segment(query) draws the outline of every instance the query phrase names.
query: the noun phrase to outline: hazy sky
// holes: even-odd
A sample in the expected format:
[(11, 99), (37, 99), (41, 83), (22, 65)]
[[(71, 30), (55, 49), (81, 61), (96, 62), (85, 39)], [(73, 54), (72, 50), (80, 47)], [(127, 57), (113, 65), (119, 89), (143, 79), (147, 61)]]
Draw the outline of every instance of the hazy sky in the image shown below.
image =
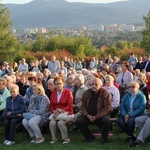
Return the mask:
[[(111, 2), (124, 1), (128, 1), (126, 0), (68, 0), (66, 1), (73, 2), (81, 2), (94, 3), (107, 3)], [(6, 3), (4, 4), (9, 3), (15, 3), (20, 4), (27, 3), (33, 0), (2, 0), (2, 3)]]

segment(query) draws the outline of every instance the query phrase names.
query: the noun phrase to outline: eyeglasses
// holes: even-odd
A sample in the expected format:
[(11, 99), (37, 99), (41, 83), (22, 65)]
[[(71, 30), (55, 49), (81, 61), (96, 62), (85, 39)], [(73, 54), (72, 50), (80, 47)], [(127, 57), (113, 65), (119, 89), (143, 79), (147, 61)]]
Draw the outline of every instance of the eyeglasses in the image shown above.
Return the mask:
[(135, 86), (129, 86), (129, 88), (135, 88)]
[(106, 79), (107, 82), (110, 82), (110, 79)]
[(91, 78), (87, 78), (87, 80), (91, 80)]
[(55, 85), (58, 85), (56, 86), (61, 85), (62, 85), (62, 83), (55, 83)]
[(98, 86), (98, 84), (96, 83), (92, 83), (92, 86), (95, 86), (93, 85)]
[(48, 83), (48, 85), (53, 85), (53, 83)]

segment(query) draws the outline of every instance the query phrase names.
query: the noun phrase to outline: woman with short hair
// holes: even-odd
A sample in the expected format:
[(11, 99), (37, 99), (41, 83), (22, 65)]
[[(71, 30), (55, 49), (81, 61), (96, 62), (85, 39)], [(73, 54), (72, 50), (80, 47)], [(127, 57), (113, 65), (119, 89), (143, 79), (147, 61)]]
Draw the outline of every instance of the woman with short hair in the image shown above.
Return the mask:
[(146, 103), (146, 99), (144, 95), (139, 89), (140, 87), (138, 82), (134, 81), (132, 81), (131, 83), (130, 81), (128, 88), (129, 86), (129, 93), (127, 93), (123, 98), (120, 107), (120, 116), (118, 122), (118, 123), (121, 128), (127, 135), (126, 141), (132, 141), (136, 139), (135, 135), (134, 137), (135, 120), (136, 117), (140, 116), (145, 114)]
[(119, 109), (120, 99), (120, 95), (119, 91), (114, 84), (114, 79), (111, 75), (107, 75), (105, 78), (105, 81), (106, 85), (102, 88), (105, 88), (110, 94), (111, 98), (112, 102), (111, 100), (111, 105), (113, 110), (111, 114), (112, 119), (114, 117), (116, 117), (114, 116), (118, 113)]
[(47, 90), (45, 90), (45, 94), (49, 97), (47, 98), (50, 98), (51, 94), (54, 90), (55, 88), (54, 79), (49, 79), (47, 82)]
[(74, 81), (74, 85), (71, 89), (71, 90), (73, 94), (73, 107), (75, 118), (79, 117), (81, 114), (81, 110), (82, 98), (85, 92), (88, 88), (84, 85), (84, 76), (81, 74), (77, 74), (75, 77)]
[(5, 137), (5, 139), (4, 144), (7, 145), (11, 145), (15, 143), (15, 138), (16, 128), (17, 124), (21, 122), (22, 120), (22, 113), (25, 112), (24, 102), (24, 98), (19, 93), (19, 89), (18, 85), (14, 84), (11, 84), (10, 88), (9, 86), (9, 90), (11, 94), (11, 96), (7, 97), (6, 102), (6, 106), (4, 114), (5, 118), (4, 119)]
[[(52, 137), (52, 141), (49, 143), (54, 144), (57, 140), (57, 124), (59, 129), (60, 130), (63, 142), (63, 144), (68, 144), (70, 141), (68, 134), (67, 128), (66, 124), (73, 118), (74, 118), (73, 109), (73, 96), (71, 91), (65, 88), (64, 87), (65, 82), (63, 78), (59, 77), (56, 77), (54, 80), (55, 85), (56, 89), (56, 90), (53, 91), (50, 98), (50, 103), (51, 103), (50, 107), (50, 111), (53, 113), (53, 117), (54, 119), (50, 121), (49, 128), (50, 126), (50, 130)], [(68, 117), (69, 117), (66, 121), (62, 120), (55, 120), (57, 117), (61, 112), (62, 111), (68, 112)]]

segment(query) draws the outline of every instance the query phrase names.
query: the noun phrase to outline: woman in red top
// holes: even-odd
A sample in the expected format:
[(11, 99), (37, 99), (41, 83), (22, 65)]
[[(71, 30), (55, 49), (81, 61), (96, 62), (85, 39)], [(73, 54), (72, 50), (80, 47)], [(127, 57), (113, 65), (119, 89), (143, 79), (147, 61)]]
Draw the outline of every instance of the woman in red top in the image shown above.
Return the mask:
[[(63, 144), (66, 144), (70, 142), (70, 140), (68, 136), (68, 133), (66, 124), (73, 118), (74, 118), (73, 109), (73, 97), (71, 91), (65, 88), (64, 87), (64, 83), (65, 83), (64, 79), (60, 77), (56, 77), (54, 80), (54, 83), (56, 87), (56, 90), (53, 91), (50, 98), (50, 110), (53, 114), (53, 116), (54, 120), (51, 120), (50, 123), (49, 128), (50, 126), (50, 130), (52, 137), (52, 141), (50, 143), (52, 144), (56, 142), (57, 140), (56, 136), (57, 132), (57, 125), (58, 123), (58, 127), (61, 132), (62, 137), (63, 141)], [(62, 120), (56, 121), (55, 118), (61, 113), (60, 110), (60, 109), (64, 111), (68, 112), (69, 116), (68, 120), (66, 121)]]
[(150, 72), (148, 72), (146, 73), (147, 83), (147, 87), (149, 93), (150, 91)]

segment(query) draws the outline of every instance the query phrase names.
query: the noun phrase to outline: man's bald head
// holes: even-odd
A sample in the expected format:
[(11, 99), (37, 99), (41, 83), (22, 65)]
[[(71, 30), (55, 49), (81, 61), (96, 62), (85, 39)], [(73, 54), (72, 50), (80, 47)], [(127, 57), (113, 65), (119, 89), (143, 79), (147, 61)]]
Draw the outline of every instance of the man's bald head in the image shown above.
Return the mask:
[(92, 81), (92, 90), (96, 92), (98, 92), (102, 86), (103, 85), (102, 80), (98, 78), (94, 78)]

